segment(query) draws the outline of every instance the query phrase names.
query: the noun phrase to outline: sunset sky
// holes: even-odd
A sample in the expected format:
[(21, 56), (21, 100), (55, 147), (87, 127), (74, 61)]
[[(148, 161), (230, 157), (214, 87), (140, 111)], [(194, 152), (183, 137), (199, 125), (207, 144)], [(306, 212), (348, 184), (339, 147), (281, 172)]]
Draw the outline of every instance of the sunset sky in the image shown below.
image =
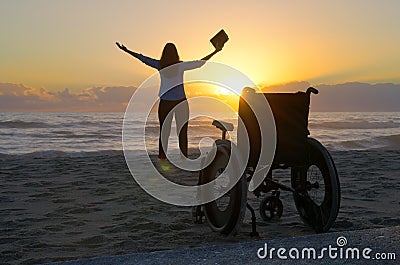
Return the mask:
[(174, 41), (183, 60), (199, 59), (213, 50), (209, 39), (223, 27), (231, 39), (220, 53), (211, 59), (236, 68), (252, 78), (255, 83), (265, 86), (296, 81), (306, 81), (312, 84), (335, 84), (356, 81), (370, 83), (400, 83), (400, 36), (399, 32), (400, 18), (400, 1), (289, 1), (101, 1), (73, 1), (45, 0), (28, 1), (2, 0), (0, 4), (0, 82), (3, 87), (0, 96), (5, 94), (7, 85), (10, 89), (18, 85), (31, 89), (35, 94), (60, 93), (67, 87), (69, 93), (76, 93), (97, 87), (137, 87), (155, 71), (117, 49), (114, 43), (120, 41), (133, 50), (159, 59), (164, 43)]

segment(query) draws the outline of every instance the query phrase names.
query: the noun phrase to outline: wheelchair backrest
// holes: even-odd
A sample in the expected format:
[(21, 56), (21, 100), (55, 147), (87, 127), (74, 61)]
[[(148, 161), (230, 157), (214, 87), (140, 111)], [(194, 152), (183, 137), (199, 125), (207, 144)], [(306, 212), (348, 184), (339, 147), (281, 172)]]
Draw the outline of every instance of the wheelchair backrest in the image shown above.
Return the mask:
[[(311, 92), (316, 93), (318, 91), (309, 89), (307, 92), (287, 93), (256, 93), (253, 91), (254, 95), (249, 96), (259, 97), (262, 95), (267, 99), (273, 114), (275, 122), (277, 141), (273, 166), (281, 165), (294, 166), (299, 166), (304, 165), (308, 157), (307, 146), (307, 136), (309, 135), (308, 126), (308, 120), (310, 100), (310, 96)], [(261, 137), (259, 125), (252, 110), (243, 98), (243, 93), (252, 93), (244, 89), (239, 102), (239, 115), (243, 121), (249, 134), (250, 148), (250, 153), (248, 163), (248, 167), (255, 167), (258, 163), (260, 151)]]

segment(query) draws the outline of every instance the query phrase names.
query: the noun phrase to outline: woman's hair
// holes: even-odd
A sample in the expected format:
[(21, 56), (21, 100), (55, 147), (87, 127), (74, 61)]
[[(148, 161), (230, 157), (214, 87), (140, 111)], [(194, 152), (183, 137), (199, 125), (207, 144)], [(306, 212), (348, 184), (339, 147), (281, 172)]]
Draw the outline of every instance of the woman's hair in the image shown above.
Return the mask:
[(175, 44), (171, 43), (167, 43), (164, 47), (159, 64), (160, 68), (161, 69), (180, 62), (179, 56)]

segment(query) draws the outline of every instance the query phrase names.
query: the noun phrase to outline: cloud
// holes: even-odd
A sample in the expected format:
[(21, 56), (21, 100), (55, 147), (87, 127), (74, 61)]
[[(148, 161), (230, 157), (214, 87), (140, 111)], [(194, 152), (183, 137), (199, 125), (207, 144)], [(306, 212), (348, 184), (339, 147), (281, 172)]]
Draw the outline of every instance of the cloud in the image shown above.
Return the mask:
[(55, 92), (49, 91), (43, 88), (37, 89), (20, 84), (4, 83), (0, 83), (0, 111), (16, 112), (21, 111), (98, 111), (124, 111), (128, 102), (136, 88), (123, 86), (113, 87), (92, 87), (83, 89), (77, 93), (72, 93), (67, 87), (63, 90)]
[[(25, 111), (91, 111), (98, 112), (119, 111), (121, 112), (125, 111), (127, 104), (135, 91), (134, 87), (121, 86), (111, 87), (89, 87), (73, 93), (67, 88), (63, 90), (54, 92), (43, 88), (37, 89), (20, 84), (4, 83), (0, 83), (0, 111), (14, 112)], [(400, 84), (371, 84), (354, 82), (334, 85), (327, 85), (323, 84), (315, 86), (320, 92), (318, 95), (313, 95), (311, 101), (311, 111), (377, 111), (400, 111), (400, 104), (397, 102), (400, 98)], [(311, 85), (307, 82), (294, 82), (286, 84), (262, 88), (263, 91), (272, 92), (291, 92), (304, 91)], [(189, 86), (188, 97), (191, 94)], [(223, 94), (218, 97), (224, 99)], [(229, 101), (228, 97), (224, 98)]]
[(294, 82), (279, 84), (270, 86), (266, 86), (262, 88), (261, 89), (265, 92), (277, 93), (278, 92), (282, 93), (283, 92), (292, 92), (303, 91), (309, 87), (310, 85), (311, 84), (305, 81), (296, 81)]
[[(399, 102), (400, 96), (400, 84), (385, 83), (377, 84), (373, 84), (354, 82), (348, 82), (348, 83), (329, 85), (323, 84), (315, 86), (320, 92), (318, 95), (312, 96), (311, 103), (311, 111), (330, 111), (353, 112), (379, 112), (383, 111), (392, 112), (396, 112), (400, 111), (400, 106)], [(271, 87), (265, 87), (261, 90), (269, 92), (291, 92), (304, 91), (311, 85), (307, 82), (295, 82), (287, 84), (278, 85)]]
[(352, 83), (347, 83), (335, 85), (318, 85), (317, 87), (321, 93), (315, 99), (315, 110), (322, 111), (336, 111), (361, 112), (365, 111), (376, 112), (386, 111), (391, 112), (396, 112), (400, 111), (400, 106), (399, 102), (400, 96), (400, 85), (391, 83), (381, 84), (371, 84), (354, 82)]

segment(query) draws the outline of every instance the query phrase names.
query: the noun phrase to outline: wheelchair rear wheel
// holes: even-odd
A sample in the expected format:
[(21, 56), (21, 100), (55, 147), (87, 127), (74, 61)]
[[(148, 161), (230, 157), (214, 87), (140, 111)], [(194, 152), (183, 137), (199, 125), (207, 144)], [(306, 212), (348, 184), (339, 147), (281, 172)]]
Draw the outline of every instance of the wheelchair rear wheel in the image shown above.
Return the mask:
[[(247, 194), (247, 184), (245, 176), (241, 176), (239, 180), (231, 190), (216, 200), (204, 205), (204, 214), (206, 217), (208, 223), (212, 230), (226, 235), (231, 234), (236, 234), (238, 231), (243, 219), (246, 206)], [(231, 154), (230, 149), (227, 144), (217, 144), (217, 150), (216, 155), (212, 163), (202, 170), (201, 174), (202, 178), (202, 183), (207, 183), (214, 180), (221, 174), (225, 174), (224, 171), (227, 166)], [(218, 183), (218, 180), (216, 185), (225, 185), (228, 183)]]
[(340, 186), (337, 171), (333, 160), (326, 148), (319, 142), (312, 138), (308, 138), (309, 163), (304, 167), (292, 167), (291, 178), (292, 187), (297, 191), (293, 194), (296, 207), (300, 216), (306, 224), (310, 225), (317, 233), (326, 232), (331, 228), (338, 214), (340, 203)]

